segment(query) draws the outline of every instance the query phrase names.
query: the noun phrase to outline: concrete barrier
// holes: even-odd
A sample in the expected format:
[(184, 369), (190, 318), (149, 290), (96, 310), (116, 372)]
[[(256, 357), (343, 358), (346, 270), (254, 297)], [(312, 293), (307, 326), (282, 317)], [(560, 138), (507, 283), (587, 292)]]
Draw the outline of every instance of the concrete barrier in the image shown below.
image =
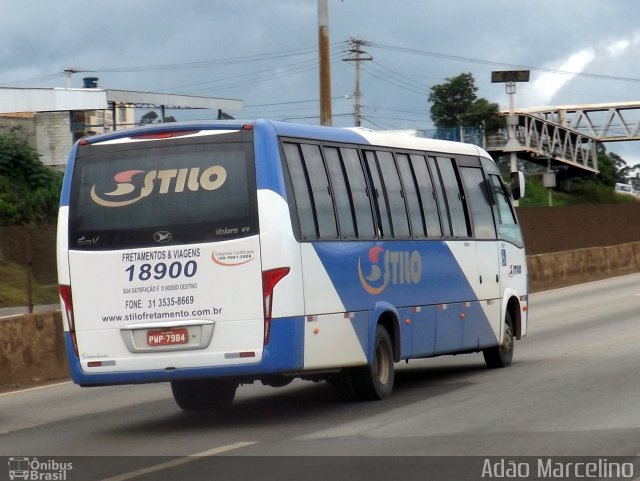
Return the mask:
[[(51, 312), (16, 316), (0, 320), (0, 388), (18, 385), (26, 385), (44, 381), (68, 378), (68, 370), (64, 345), (61, 316), (59, 312)], [(531, 291), (536, 292), (640, 271), (640, 242), (604, 247), (596, 247), (528, 256), (528, 261)]]
[(0, 320), (0, 387), (32, 384), (44, 381), (66, 378), (69, 374), (65, 351), (61, 316), (60, 312), (42, 313), (21, 315)]
[(528, 262), (530, 285), (530, 291), (536, 292), (617, 276), (633, 273), (640, 272), (640, 241), (621, 245), (585, 248), (567, 251), (528, 256)]

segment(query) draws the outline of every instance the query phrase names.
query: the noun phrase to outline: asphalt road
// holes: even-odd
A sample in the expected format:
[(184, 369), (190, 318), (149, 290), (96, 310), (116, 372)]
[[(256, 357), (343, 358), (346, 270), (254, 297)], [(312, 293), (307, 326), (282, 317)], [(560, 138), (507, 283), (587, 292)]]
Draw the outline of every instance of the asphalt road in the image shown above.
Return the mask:
[[(0, 308), (0, 319), (5, 318), (11, 317), (23, 314), (27, 314), (29, 312), (29, 308), (25, 306), (26, 307)], [(52, 304), (50, 305), (39, 305), (33, 306), (33, 312), (47, 312), (60, 310), (60, 304)]]
[[(160, 479), (273, 479), (267, 474), (285, 471), (277, 479), (312, 479), (303, 473), (320, 473), (323, 479), (364, 479), (356, 474), (371, 471), (365, 479), (408, 479), (420, 470), (440, 470), (441, 479), (456, 479), (456, 471), (467, 458), (450, 458), (446, 456), (469, 456), (479, 480), (484, 456), (512, 460), (521, 457), (593, 456), (597, 459), (640, 456), (640, 274), (531, 295), (529, 335), (517, 344), (513, 365), (506, 369), (486, 370), (482, 356), (474, 354), (397, 364), (395, 395), (382, 402), (342, 402), (328, 384), (297, 381), (281, 389), (253, 385), (240, 387), (233, 409), (227, 414), (185, 414), (175, 406), (168, 384), (83, 389), (67, 383), (0, 395), (0, 455), (61, 459), (74, 455), (75, 469), (65, 479), (153, 480)], [(426, 456), (427, 467), (415, 459), (395, 456)], [(110, 456), (99, 460), (76, 456)], [(640, 475), (640, 467), (635, 466), (635, 476)], [(0, 479), (5, 474), (0, 464)], [(282, 456), (306, 456), (298, 459)]]

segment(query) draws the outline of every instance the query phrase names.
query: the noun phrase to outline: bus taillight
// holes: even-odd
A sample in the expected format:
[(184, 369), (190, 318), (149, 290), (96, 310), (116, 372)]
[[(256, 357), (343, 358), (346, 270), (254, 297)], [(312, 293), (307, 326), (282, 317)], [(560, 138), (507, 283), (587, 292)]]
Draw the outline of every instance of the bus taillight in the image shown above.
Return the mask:
[(263, 271), (262, 278), (263, 276), (263, 288), (264, 310), (264, 346), (268, 344), (269, 340), (271, 324), (273, 297), (273, 291), (277, 283), (290, 272), (290, 268), (286, 267), (284, 268), (278, 268), (266, 271)]
[(66, 315), (69, 326), (69, 331), (75, 355), (78, 356), (78, 349), (75, 328), (75, 323), (73, 313), (72, 297), (71, 290), (71, 286), (67, 285), (59, 285), (59, 294), (63, 302)]
[(178, 130), (174, 131), (163, 131), (151, 133), (147, 133), (136, 135), (129, 137), (136, 140), (160, 140), (173, 138), (191, 135), (195, 134), (199, 132), (199, 130)]

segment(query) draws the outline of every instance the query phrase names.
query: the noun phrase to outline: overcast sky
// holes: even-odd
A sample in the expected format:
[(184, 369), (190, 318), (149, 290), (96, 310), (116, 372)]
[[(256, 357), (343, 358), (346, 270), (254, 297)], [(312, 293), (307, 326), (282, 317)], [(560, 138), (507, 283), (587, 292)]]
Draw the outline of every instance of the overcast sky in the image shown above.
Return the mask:
[[(401, 128), (432, 129), (427, 100), (429, 88), (465, 71), (474, 74), (479, 96), (508, 108), (504, 85), (490, 84), (490, 71), (520, 67), (532, 69), (531, 82), (518, 85), (517, 107), (634, 101), (640, 101), (640, 0), (329, 0), (329, 24), (334, 125), (353, 125), (354, 63), (341, 61), (348, 56), (348, 39), (355, 37), (370, 43), (365, 49), (374, 61), (364, 62), (361, 81), (363, 125), (372, 128)], [(230, 113), (238, 118), (273, 117), (318, 124), (317, 0), (110, 0), (106, 3), (69, 0), (3, 0), (0, 21), (0, 86), (66, 87), (65, 68), (71, 67), (88, 71), (73, 75), (73, 87), (81, 87), (83, 76), (97, 75), (103, 88), (166, 92), (244, 100), (244, 110)], [(640, 142), (606, 145), (632, 163), (640, 162)], [(216, 113), (192, 112), (190, 118), (213, 118)], [(180, 120), (184, 113), (170, 112)]]

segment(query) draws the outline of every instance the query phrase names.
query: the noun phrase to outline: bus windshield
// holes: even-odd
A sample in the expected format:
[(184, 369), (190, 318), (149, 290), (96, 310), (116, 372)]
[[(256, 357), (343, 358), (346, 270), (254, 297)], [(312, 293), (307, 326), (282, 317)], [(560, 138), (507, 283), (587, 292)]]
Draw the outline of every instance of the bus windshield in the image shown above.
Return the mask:
[(249, 236), (257, 234), (257, 209), (254, 161), (250, 133), (238, 132), (161, 141), (161, 147), (155, 141), (141, 141), (124, 144), (107, 142), (79, 146), (74, 174), (71, 201), (75, 207), (69, 220), (70, 247), (80, 249), (119, 249), (145, 246), (156, 243), (166, 245), (198, 243)]

